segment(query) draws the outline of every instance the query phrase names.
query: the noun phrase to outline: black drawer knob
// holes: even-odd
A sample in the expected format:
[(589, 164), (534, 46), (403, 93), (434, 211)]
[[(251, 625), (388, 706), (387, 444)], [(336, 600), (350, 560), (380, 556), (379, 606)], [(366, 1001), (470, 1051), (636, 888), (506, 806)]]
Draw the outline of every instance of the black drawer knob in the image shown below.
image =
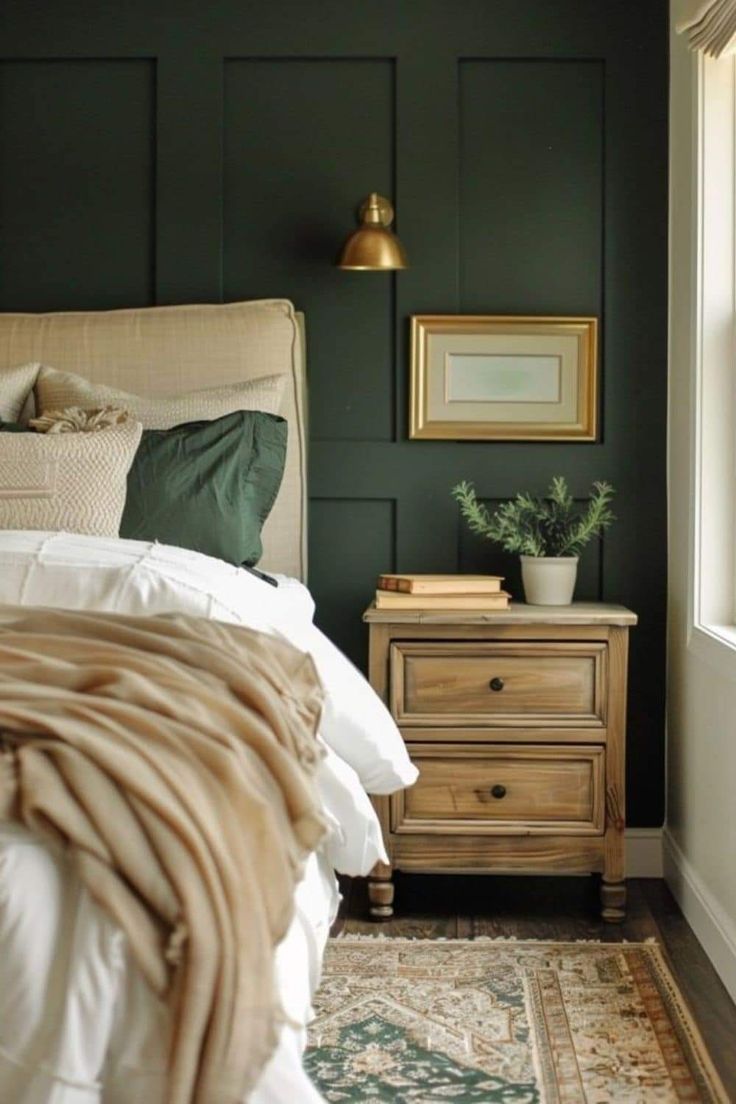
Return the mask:
[(495, 784), (491, 789), (491, 793), (494, 798), (499, 799), (503, 798), (506, 795), (507, 791), (505, 786), (501, 784)]
[(495, 692), (500, 692), (504, 687), (504, 683), (503, 679), (497, 677), (493, 677), (490, 681), (489, 685), (491, 690)]

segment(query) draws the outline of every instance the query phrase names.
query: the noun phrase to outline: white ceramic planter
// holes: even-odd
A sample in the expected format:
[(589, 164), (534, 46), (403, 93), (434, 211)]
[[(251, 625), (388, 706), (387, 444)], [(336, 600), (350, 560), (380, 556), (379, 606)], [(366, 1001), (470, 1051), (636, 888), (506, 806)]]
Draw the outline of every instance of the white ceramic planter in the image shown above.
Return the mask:
[(527, 603), (537, 605), (569, 605), (572, 601), (576, 580), (578, 564), (578, 557), (536, 557), (521, 555), (522, 579)]

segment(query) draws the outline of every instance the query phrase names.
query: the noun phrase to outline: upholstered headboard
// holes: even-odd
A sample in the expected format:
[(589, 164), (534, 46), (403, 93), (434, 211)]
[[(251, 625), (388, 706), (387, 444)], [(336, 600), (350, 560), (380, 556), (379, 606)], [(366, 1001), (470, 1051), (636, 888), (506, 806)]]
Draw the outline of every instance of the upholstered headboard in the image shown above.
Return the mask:
[(263, 300), (216, 305), (191, 305), (105, 311), (38, 314), (0, 314), (0, 371), (32, 361), (75, 373), (96, 382), (150, 396), (173, 394), (282, 373), (288, 376), (282, 413), (289, 422), (289, 440), (284, 477), (279, 496), (263, 530), (262, 569), (288, 574), (304, 580), (306, 576), (306, 503), (305, 388), (303, 321), (288, 300)]

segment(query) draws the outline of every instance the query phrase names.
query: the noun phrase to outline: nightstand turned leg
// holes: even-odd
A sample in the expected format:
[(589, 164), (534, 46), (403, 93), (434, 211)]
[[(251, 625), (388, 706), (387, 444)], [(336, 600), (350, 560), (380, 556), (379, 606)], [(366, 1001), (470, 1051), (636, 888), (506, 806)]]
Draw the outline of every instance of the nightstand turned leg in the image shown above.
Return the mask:
[(627, 891), (625, 877), (625, 823), (622, 807), (623, 802), (622, 791), (615, 785), (610, 785), (607, 795), (607, 827), (605, 836), (603, 874), (600, 888), (601, 916), (604, 921), (616, 923), (625, 920)]
[(609, 922), (624, 921), (626, 908), (625, 857), (626, 795), (625, 778), (626, 710), (627, 682), (628, 629), (621, 627), (612, 627), (610, 631), (608, 660), (609, 672), (608, 736), (606, 754), (605, 824), (603, 874), (600, 893), (603, 920)]
[(621, 922), (625, 919), (626, 911), (627, 889), (625, 881), (607, 882), (604, 876), (600, 887), (601, 915), (603, 920), (610, 923), (616, 923)]
[(392, 880), (392, 866), (380, 862), (375, 865), (370, 874), (368, 880), (369, 913), (372, 920), (386, 920), (393, 917), (394, 886)]

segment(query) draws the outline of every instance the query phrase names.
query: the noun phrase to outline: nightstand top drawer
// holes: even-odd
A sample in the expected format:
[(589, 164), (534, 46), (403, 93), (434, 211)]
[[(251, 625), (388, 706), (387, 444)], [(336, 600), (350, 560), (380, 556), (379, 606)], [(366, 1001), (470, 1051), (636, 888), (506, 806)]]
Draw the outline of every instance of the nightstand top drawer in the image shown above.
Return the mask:
[(393, 642), (390, 651), (391, 709), (400, 725), (483, 725), (488, 726), (578, 724), (593, 727), (605, 726), (607, 644), (592, 642), (517, 643), (463, 642), (407, 642)]
[(603, 792), (605, 751), (597, 747), (553, 747), (525, 748), (503, 745), (485, 749), (430, 745), (413, 747), (411, 757), (421, 772), (418, 781), (408, 790), (392, 798), (392, 830), (399, 833), (440, 833), (469, 831), (474, 834), (508, 832), (558, 833), (568, 831), (594, 834), (602, 832), (604, 823)]

